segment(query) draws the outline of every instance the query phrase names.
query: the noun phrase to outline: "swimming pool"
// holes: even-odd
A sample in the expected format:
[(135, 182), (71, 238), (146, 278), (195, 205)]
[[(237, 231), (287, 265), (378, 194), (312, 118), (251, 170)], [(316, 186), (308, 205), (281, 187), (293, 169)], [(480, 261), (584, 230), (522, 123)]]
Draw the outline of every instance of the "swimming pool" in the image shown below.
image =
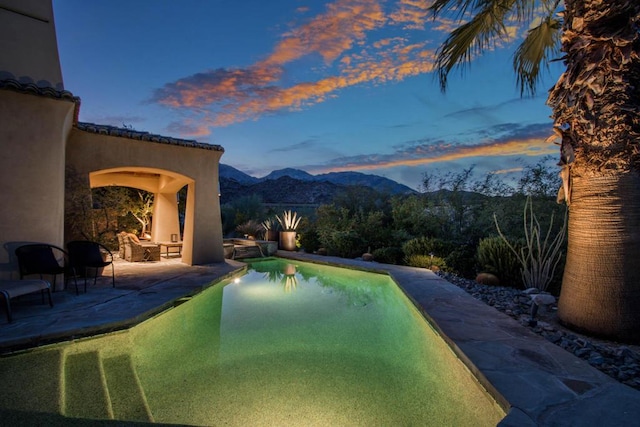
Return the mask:
[[(188, 301), (127, 331), (42, 349), (0, 360), (0, 376), (6, 385), (16, 382), (9, 373), (29, 370), (28, 387), (0, 403), (5, 408), (63, 414), (68, 417), (205, 425), (494, 425), (505, 415), (425, 321), (388, 276), (321, 265), (274, 259), (252, 263), (246, 275), (217, 284)], [(36, 401), (26, 402), (27, 396), (43, 396)]]

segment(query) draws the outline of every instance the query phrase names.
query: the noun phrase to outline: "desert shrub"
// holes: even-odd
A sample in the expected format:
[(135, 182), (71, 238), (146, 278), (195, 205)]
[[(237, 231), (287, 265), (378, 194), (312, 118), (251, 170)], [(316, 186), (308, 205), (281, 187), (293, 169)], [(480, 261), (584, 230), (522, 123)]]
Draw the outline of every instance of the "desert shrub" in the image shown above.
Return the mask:
[(523, 217), (525, 239), (520, 249), (515, 248), (502, 231), (496, 219), (495, 223), (498, 233), (508, 247), (518, 260), (522, 271), (522, 282), (526, 288), (534, 288), (545, 291), (556, 275), (558, 265), (562, 260), (562, 255), (565, 244), (568, 211), (565, 206), (564, 219), (560, 231), (554, 231), (554, 213), (551, 213), (547, 232), (543, 232), (541, 224), (534, 212), (532, 197), (528, 196), (525, 203)]
[(404, 253), (400, 247), (383, 247), (377, 249), (373, 251), (374, 260), (381, 263), (390, 264), (400, 264), (402, 261)]
[(414, 267), (424, 268), (431, 269), (436, 266), (439, 270), (447, 271), (447, 266), (445, 261), (443, 258), (435, 256), (416, 254), (405, 257), (404, 261), (406, 265)]
[[(491, 237), (480, 240), (477, 250), (477, 258), (479, 267), (482, 272), (492, 273), (500, 279), (500, 283), (504, 286), (510, 286), (516, 288), (522, 288), (521, 264), (515, 254), (509, 247), (507, 243), (500, 237)], [(516, 242), (512, 242), (513, 247), (519, 251), (520, 245)]]
[(453, 272), (460, 276), (471, 279), (475, 277), (477, 264), (476, 261), (476, 246), (472, 244), (465, 244), (463, 245), (459, 245), (455, 247), (446, 255), (445, 260), (448, 270), (448, 271)]
[(444, 257), (449, 252), (447, 244), (442, 240), (437, 238), (419, 237), (420, 238), (415, 238), (408, 241), (403, 244), (402, 249), (406, 258), (408, 258), (414, 255), (423, 255), (428, 256), (432, 254), (436, 256)]
[(561, 256), (558, 267), (555, 271), (552, 279), (546, 291), (552, 294), (552, 295), (559, 296), (561, 288), (564, 271), (564, 269), (566, 262), (566, 245)]
[(367, 250), (366, 245), (358, 233), (349, 229), (348, 231), (339, 231), (325, 232), (320, 234), (320, 241), (330, 256), (331, 255), (346, 258), (354, 258), (359, 256)]
[(315, 252), (319, 249), (321, 245), (318, 232), (314, 228), (309, 228), (298, 233), (299, 237), (299, 241), (301, 246), (306, 252), (311, 253)]
[(241, 235), (247, 236), (254, 239), (260, 236), (264, 233), (264, 229), (262, 225), (255, 220), (250, 220), (241, 224), (236, 227), (236, 231)]

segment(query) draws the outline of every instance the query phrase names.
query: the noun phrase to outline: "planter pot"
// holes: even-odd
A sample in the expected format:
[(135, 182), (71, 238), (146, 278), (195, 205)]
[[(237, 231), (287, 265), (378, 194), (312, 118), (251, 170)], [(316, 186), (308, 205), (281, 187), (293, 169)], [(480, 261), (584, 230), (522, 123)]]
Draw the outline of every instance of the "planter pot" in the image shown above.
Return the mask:
[(276, 230), (266, 230), (265, 236), (265, 240), (270, 241), (278, 241), (278, 231)]
[(284, 268), (283, 272), (285, 276), (291, 276), (295, 275), (296, 271), (296, 266), (293, 264), (286, 264)]
[(296, 250), (296, 231), (279, 231), (279, 248), (283, 250), (292, 251)]

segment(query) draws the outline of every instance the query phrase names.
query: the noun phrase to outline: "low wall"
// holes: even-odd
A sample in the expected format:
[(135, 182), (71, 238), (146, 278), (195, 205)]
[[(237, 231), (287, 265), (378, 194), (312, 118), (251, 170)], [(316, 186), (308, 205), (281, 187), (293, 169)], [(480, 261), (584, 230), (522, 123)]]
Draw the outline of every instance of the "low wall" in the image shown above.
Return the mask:
[(265, 256), (271, 256), (275, 254), (278, 248), (278, 242), (276, 241), (257, 240), (251, 239), (234, 238), (232, 239), (224, 239), (225, 257), (226, 257), (228, 245), (247, 246), (260, 246), (262, 251)]

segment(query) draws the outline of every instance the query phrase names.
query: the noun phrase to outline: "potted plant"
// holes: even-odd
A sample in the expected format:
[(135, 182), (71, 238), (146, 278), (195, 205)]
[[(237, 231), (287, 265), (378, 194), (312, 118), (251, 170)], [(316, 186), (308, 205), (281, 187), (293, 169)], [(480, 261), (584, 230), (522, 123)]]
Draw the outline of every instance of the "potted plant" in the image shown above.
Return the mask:
[(253, 220), (249, 220), (244, 223), (237, 226), (236, 231), (244, 235), (244, 237), (253, 240), (260, 234), (262, 227), (257, 221)]
[(276, 218), (282, 229), (279, 234), (279, 248), (285, 250), (292, 251), (296, 249), (296, 230), (302, 218), (290, 210), (283, 212), (282, 218), (276, 214)]
[(275, 218), (267, 218), (262, 224), (265, 231), (264, 234), (264, 239), (268, 241), (278, 241), (278, 223)]

